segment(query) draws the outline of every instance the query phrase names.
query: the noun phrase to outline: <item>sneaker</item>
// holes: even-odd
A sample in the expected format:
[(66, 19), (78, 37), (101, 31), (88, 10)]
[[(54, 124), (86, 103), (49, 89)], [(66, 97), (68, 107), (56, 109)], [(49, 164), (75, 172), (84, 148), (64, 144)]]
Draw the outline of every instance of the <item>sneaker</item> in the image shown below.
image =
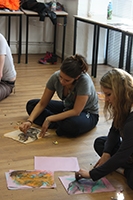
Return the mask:
[(56, 64), (57, 62), (57, 58), (56, 54), (52, 54), (52, 56), (47, 59), (47, 62), (50, 64)]
[(39, 61), (39, 63), (44, 64), (56, 64), (57, 60), (57, 58), (56, 54), (50, 53), (51, 52), (46, 52), (46, 54), (43, 59), (42, 57)]
[(47, 64), (47, 58), (48, 60), (51, 56), (52, 58), (52, 53), (48, 52), (46, 52), (46, 55), (42, 58), (39, 60), (39, 63), (43, 64)]

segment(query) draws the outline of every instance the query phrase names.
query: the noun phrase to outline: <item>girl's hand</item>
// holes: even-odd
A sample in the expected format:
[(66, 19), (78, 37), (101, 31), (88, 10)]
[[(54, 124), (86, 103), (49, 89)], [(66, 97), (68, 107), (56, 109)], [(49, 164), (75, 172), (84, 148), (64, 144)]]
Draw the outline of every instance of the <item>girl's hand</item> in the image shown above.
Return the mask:
[(90, 178), (90, 175), (88, 171), (81, 169), (77, 172), (75, 172), (75, 176), (76, 180), (78, 180), (82, 178)]
[(28, 122), (23, 122), (19, 127), (20, 130), (26, 134), (28, 129), (31, 127), (31, 122), (26, 121)]
[(103, 153), (101, 157), (95, 165), (94, 168), (98, 167), (102, 165), (108, 160), (110, 159), (110, 154), (106, 153)]
[(42, 126), (41, 132), (40, 132), (39, 136), (43, 138), (44, 137), (45, 137), (46, 132), (50, 124), (50, 122), (48, 118), (46, 118)]

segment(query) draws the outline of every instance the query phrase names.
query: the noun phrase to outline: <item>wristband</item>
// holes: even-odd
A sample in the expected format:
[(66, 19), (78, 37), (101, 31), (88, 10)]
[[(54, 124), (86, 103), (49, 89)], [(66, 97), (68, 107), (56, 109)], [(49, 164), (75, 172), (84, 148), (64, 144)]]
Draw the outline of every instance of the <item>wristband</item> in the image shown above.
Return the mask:
[(28, 123), (29, 121), (32, 125), (33, 122), (31, 120), (27, 120)]

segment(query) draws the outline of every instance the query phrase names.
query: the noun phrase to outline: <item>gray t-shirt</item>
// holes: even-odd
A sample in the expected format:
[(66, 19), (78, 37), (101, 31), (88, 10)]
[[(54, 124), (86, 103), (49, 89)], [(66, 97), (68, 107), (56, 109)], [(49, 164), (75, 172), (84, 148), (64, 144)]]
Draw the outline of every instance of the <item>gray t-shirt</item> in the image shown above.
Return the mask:
[(98, 97), (92, 80), (90, 76), (86, 73), (82, 73), (78, 80), (75, 81), (74, 86), (72, 90), (68, 95), (68, 96), (64, 98), (63, 93), (63, 87), (60, 82), (59, 77), (60, 71), (61, 70), (57, 71), (51, 76), (46, 85), (47, 88), (51, 90), (56, 92), (59, 98), (63, 101), (65, 108), (65, 110), (69, 110), (73, 108), (75, 102), (76, 96), (84, 95), (88, 95), (88, 97), (89, 97), (83, 110), (84, 111), (87, 113), (99, 114), (98, 113), (98, 108), (99, 110), (98, 103)]
[(3, 69), (3, 73), (2, 80), (6, 81), (10, 81), (16, 77), (16, 71), (14, 66), (13, 59), (10, 48), (6, 40), (2, 34), (0, 34), (0, 55), (5, 55), (5, 61)]

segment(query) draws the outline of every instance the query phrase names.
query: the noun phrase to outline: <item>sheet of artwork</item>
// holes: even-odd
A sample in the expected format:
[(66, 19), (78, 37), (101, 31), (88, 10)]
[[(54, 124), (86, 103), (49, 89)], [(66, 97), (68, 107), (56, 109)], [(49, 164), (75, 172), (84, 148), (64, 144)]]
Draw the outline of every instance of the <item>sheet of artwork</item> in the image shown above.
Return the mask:
[(71, 175), (67, 176), (59, 177), (59, 178), (66, 190), (68, 194), (72, 195), (75, 194), (87, 193), (91, 193), (106, 192), (115, 191), (115, 189), (106, 178), (103, 178), (97, 181), (93, 181), (92, 179), (85, 179), (83, 178), (77, 181), (75, 179), (74, 175)]
[(59, 171), (79, 171), (79, 166), (78, 161), (76, 157), (36, 157), (35, 155), (34, 162), (34, 169), (38, 170), (42, 170)]
[(40, 130), (36, 128), (32, 127), (29, 129), (28, 130), (26, 134), (19, 130), (17, 130), (4, 134), (5, 137), (11, 138), (18, 141), (22, 143), (26, 143), (24, 144), (31, 142), (35, 141), (35, 140), (39, 139), (39, 136)]
[(5, 173), (6, 177), (7, 185), (8, 189), (20, 189), (37, 188), (55, 188), (56, 186), (56, 184), (54, 182), (54, 173), (49, 171), (31, 170), (19, 170), (15, 171), (11, 170), (10, 171)]

